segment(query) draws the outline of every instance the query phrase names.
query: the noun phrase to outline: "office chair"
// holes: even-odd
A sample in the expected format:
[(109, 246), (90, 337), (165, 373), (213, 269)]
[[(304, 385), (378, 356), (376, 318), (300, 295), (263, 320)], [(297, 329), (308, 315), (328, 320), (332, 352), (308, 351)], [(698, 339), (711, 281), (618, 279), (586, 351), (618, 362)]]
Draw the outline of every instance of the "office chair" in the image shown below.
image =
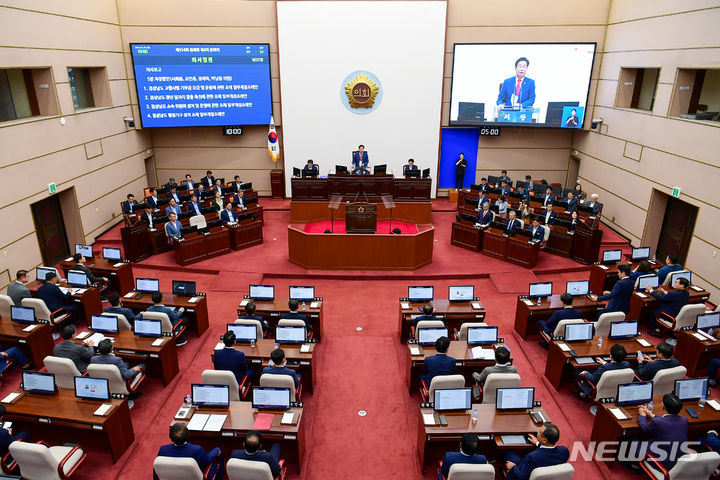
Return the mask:
[(131, 331), (132, 328), (129, 322), (123, 314), (106, 312), (103, 312), (102, 315), (115, 316), (118, 320), (118, 331)]
[(198, 229), (206, 228), (207, 227), (207, 223), (204, 215), (195, 215), (189, 218), (189, 226), (197, 226)]
[(565, 462), (564, 464), (535, 468), (530, 475), (529, 480), (571, 480), (575, 472), (571, 464)]
[(618, 322), (624, 321), (626, 317), (625, 312), (609, 312), (601, 314), (595, 325), (595, 336), (600, 336), (607, 337), (610, 332), (611, 324)]
[(465, 322), (462, 323), (459, 331), (456, 336), (455, 340), (467, 341), (467, 334), (468, 328), (475, 327), (482, 327), (489, 326), (484, 322)]
[(43, 360), (44, 365), (47, 372), (54, 374), (57, 387), (65, 389), (70, 389), (74, 390), (75, 384), (74, 377), (79, 376), (84, 376), (79, 371), (72, 360), (66, 358), (51, 356), (46, 356)]
[(679, 331), (685, 327), (690, 327), (695, 325), (698, 315), (705, 313), (706, 308), (704, 303), (700, 303), (696, 304), (688, 304), (682, 307), (676, 318), (664, 312), (659, 314), (656, 319), (661, 329), (669, 333)]
[(244, 325), (252, 325), (256, 326), (256, 337), (258, 340), (264, 338), (264, 335), (262, 330), (262, 326), (260, 321), (251, 319), (236, 319), (233, 324)]
[[(592, 387), (592, 393), (587, 397), (591, 400), (599, 400), (604, 398), (615, 397), (618, 385), (632, 382), (635, 376), (635, 372), (630, 368), (624, 368), (626, 369), (611, 370), (604, 372), (596, 384), (589, 382), (585, 382)], [(577, 380), (578, 387), (580, 386), (585, 377), (586, 372), (582, 371)], [(596, 415), (598, 406), (595, 404), (590, 407), (590, 411), (592, 415)]]
[[(567, 319), (559, 321), (555, 329), (553, 332), (552, 337), (564, 336), (565, 330), (565, 326), (570, 324), (589, 323), (585, 320), (581, 319)], [(552, 343), (552, 339), (543, 329), (540, 333), (544, 340), (548, 343)]]
[(282, 471), (278, 477), (273, 478), (269, 465), (267, 463), (254, 461), (230, 458), (226, 465), (226, 471), (228, 480), (284, 480), (286, 475), (287, 467), (284, 459), (280, 459), (279, 463)]
[(519, 374), (513, 373), (490, 373), (486, 379), (482, 391), (482, 404), (496, 404), (496, 392), (498, 388), (513, 388), (520, 387), (521, 383), (521, 378)]
[(680, 269), (682, 270), (678, 270), (668, 273), (665, 278), (662, 284), (662, 286), (668, 286), (672, 287), (672, 285), (670, 285), (670, 281), (672, 276), (672, 274), (681, 273), (690, 273), (690, 271), (685, 269)]
[[(104, 378), (108, 380), (109, 384), (109, 389), (112, 395), (121, 395), (125, 398), (136, 392), (145, 378), (145, 372), (140, 372), (132, 377), (127, 381), (122, 378), (119, 368), (115, 365), (107, 364), (96, 364), (92, 363), (88, 365), (87, 376), (95, 378)], [(130, 399), (130, 409), (133, 403)]]
[(465, 385), (465, 380), (463, 375), (457, 374), (451, 375), (439, 375), (432, 378), (429, 387), (427, 383), (424, 379), (420, 381), (420, 394), (422, 402), (434, 401), (434, 393), (436, 389), (446, 389), (463, 388)]
[(0, 318), (5, 319), (11, 319), (11, 308), (14, 304), (13, 300), (7, 295), (0, 295)]
[(81, 446), (50, 446), (46, 443), (41, 441), (34, 443), (19, 441), (14, 441), (9, 446), (9, 451), (22, 472), (22, 478), (26, 480), (64, 480), (70, 477), (77, 469), (87, 456), (85, 449)]
[(160, 312), (154, 312), (144, 311), (142, 313), (144, 319), (157, 320), (161, 320), (161, 328), (164, 335), (169, 333), (173, 333), (174, 337), (177, 339), (185, 332), (186, 328), (184, 322), (180, 321), (174, 327), (167, 314)]
[(448, 477), (443, 476), (441, 472), (441, 465), (442, 461), (439, 461), (440, 465), (438, 469), (438, 478), (442, 478), (442, 480), (495, 480), (495, 470), (492, 464), (454, 464), (450, 467)]
[(639, 464), (643, 472), (651, 479), (658, 480), (704, 479), (710, 477), (720, 462), (720, 454), (711, 450), (710, 452), (692, 453), (688, 453), (680, 457), (672, 468), (668, 470), (650, 453), (646, 453), (645, 457)]
[(250, 383), (248, 374), (244, 376), (240, 384), (239, 385), (234, 373), (228, 370), (217, 370), (207, 369), (202, 372), (202, 383), (213, 385), (227, 385), (229, 388), (229, 401), (239, 401), (245, 399), (250, 389)]
[(44, 321), (49, 324), (54, 328), (62, 322), (68, 321), (71, 317), (70, 311), (62, 307), (52, 312), (51, 313), (44, 301), (38, 298), (24, 298), (22, 301), (22, 306), (33, 308), (37, 319)]
[[(217, 463), (222, 454), (219, 450), (217, 455), (204, 471), (201, 471), (195, 459), (187, 457), (166, 457), (160, 456), (155, 459), (153, 463), (153, 469), (159, 480), (214, 480), (218, 475), (221, 470), (222, 466)], [(216, 472), (212, 475), (209, 474), (210, 470), (217, 465)]]
[(653, 396), (662, 396), (668, 393), (673, 393), (674, 391), (675, 381), (684, 378), (687, 372), (687, 368), (679, 364), (679, 366), (671, 368), (660, 370), (656, 372), (652, 380), (653, 382)]
[(290, 375), (280, 374), (273, 374), (265, 373), (260, 376), (259, 383), (260, 386), (284, 388), (288, 388), (290, 391), (290, 402), (301, 401), (302, 387), (302, 382), (296, 387), (293, 379)]

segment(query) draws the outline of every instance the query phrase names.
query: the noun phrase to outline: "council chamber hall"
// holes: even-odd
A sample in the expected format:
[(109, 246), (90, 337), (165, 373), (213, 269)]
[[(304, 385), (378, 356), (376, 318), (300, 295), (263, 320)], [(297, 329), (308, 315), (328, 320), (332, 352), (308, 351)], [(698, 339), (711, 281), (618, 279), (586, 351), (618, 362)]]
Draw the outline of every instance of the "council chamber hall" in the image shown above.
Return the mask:
[(628, 0), (482, 2), (463, 0), (81, 0), (65, 1), (7, 0), (0, 5), (0, 238), (0, 479), (413, 479), (438, 480), (715, 479), (720, 468), (720, 393), (717, 388), (720, 359), (720, 204), (716, 193), (720, 178), (719, 2)]

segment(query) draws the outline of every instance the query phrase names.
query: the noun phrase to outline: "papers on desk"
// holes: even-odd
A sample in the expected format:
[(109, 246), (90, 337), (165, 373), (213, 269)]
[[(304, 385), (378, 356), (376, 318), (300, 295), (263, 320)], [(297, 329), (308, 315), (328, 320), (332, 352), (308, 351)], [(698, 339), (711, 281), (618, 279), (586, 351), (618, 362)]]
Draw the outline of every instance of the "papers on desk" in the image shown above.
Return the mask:
[(319, 302), (311, 302), (310, 307), (310, 308), (315, 309), (319, 307)]
[(201, 297), (199, 297), (195, 296), (197, 297), (193, 297), (187, 301), (190, 303), (195, 303), (199, 301)]
[(92, 415), (103, 416), (112, 408), (112, 404), (107, 403), (103, 403)]
[(523, 301), (527, 306), (531, 306), (535, 305), (535, 303), (528, 299), (523, 299)]
[(221, 430), (227, 417), (225, 414), (209, 414), (195, 413), (190, 420), (187, 426), (190, 431), (206, 431), (217, 432)]
[(255, 430), (268, 430), (271, 428), (274, 418), (275, 414), (262, 413), (258, 413), (252, 428)]
[(309, 344), (303, 344), (300, 348), (300, 352), (303, 353), (309, 353), (311, 350), (311, 345)]
[(705, 341), (707, 340), (700, 332), (697, 332), (693, 333), (693, 335), (694, 337), (701, 341)]
[(249, 301), (248, 299), (246, 299), (242, 300), (239, 304), (239, 306), (243, 307), (247, 305)]
[(650, 347), (652, 344), (646, 340), (642, 338), (637, 337), (636, 340), (641, 346), (646, 347)]
[(421, 355), (420, 348), (416, 345), (411, 345), (410, 347), (409, 345), (410, 352), (412, 356), (417, 356)]
[(481, 348), (483, 347), (475, 347), (469, 350), (471, 354), (473, 359), (492, 360), (495, 358), (495, 354), (493, 348), (485, 349)]
[(102, 333), (96, 332), (86, 339), (83, 340), (83, 343), (87, 343), (91, 341), (96, 345), (102, 340), (106, 338)]
[(159, 338), (154, 341), (153, 341), (151, 345), (156, 347), (160, 346), (164, 345), (163, 344), (166, 340), (166, 338)]
[(63, 261), (68, 262), (73, 261), (74, 259), (73, 257), (69, 257), (67, 258)]
[(401, 302), (401, 309), (406, 310), (410, 309), (411, 307), (410, 303), (408, 302)]
[(131, 298), (135, 296), (137, 292), (133, 291), (132, 291), (122, 296), (125, 298)]
[(17, 398), (21, 395), (21, 392), (14, 392), (12, 393), (11, 393), (1, 400), (0, 401), (2, 403), (11, 403)]
[(113, 265), (114, 268), (119, 268), (124, 265), (124, 262), (118, 262)]
[(293, 412), (288, 412), (284, 413), (281, 419), (281, 424), (291, 425), (295, 423), (295, 413)]
[(601, 269), (608, 270), (608, 267), (604, 265), (598, 265)]
[(222, 350), (224, 347), (224, 343), (222, 342), (220, 342), (215, 345), (214, 350)]
[(478, 310), (483, 308), (483, 305), (479, 302), (471, 302), (471, 305), (473, 309), (478, 309)]
[(87, 288), (75, 288), (77, 289), (73, 289), (73, 294), (81, 295), (84, 294), (87, 290)]
[(557, 343), (558, 347), (564, 352), (569, 352), (573, 349), (571, 347), (564, 343)]
[(635, 296), (636, 295), (641, 298), (647, 298), (647, 295), (641, 292), (635, 292)]
[(435, 425), (434, 413), (423, 413), (422, 415), (424, 424), (427, 425)]
[(38, 325), (39, 324), (32, 324), (22, 329), (25, 332), (30, 332), (35, 329)]
[(707, 400), (706, 404), (711, 406), (714, 410), (719, 411), (720, 409), (720, 403), (716, 402), (718, 401), (713, 399), (711, 400)]
[(77, 334), (76, 338), (79, 339), (83, 339), (89, 335), (90, 335), (91, 332), (89, 331), (85, 331), (78, 334)]
[(619, 420), (624, 420), (628, 418), (621, 409), (617, 408), (610, 408), (609, 411)]
[(692, 285), (690, 288), (696, 291), (700, 292), (704, 291), (704, 289), (696, 285)]

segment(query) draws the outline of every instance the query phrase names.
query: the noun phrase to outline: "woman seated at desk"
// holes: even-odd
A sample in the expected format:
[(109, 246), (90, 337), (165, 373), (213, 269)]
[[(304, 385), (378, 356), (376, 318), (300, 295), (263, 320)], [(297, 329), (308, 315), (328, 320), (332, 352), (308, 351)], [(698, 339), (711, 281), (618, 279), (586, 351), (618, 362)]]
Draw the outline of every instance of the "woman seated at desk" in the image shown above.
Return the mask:
[(497, 201), (496, 199), (495, 205), (498, 206), (498, 213), (503, 216), (507, 215), (508, 203), (503, 195), (499, 195)]
[(530, 215), (534, 213), (534, 209), (533, 208), (529, 206), (529, 200), (527, 199), (523, 199), (520, 205), (518, 210), (520, 219), (525, 219), (529, 217)]
[(573, 211), (571, 214), (570, 224), (568, 226), (568, 233), (574, 233), (575, 230), (578, 223), (585, 223), (582, 219), (578, 217), (578, 215), (577, 211)]
[(211, 205), (216, 212), (220, 213), (224, 208), (224, 203), (221, 192), (216, 191), (214, 197), (214, 198), (211, 203)]

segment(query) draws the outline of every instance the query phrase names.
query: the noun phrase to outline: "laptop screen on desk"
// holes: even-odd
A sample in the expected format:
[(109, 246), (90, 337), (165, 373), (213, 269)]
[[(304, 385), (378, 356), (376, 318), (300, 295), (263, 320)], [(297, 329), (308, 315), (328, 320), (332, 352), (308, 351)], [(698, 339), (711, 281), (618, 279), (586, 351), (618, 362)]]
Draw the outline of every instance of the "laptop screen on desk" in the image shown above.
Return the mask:
[(197, 406), (216, 407), (229, 407), (229, 385), (192, 384), (191, 388), (192, 394), (192, 403)]
[(649, 286), (656, 288), (659, 286), (659, 278), (657, 275), (652, 274), (648, 275), (643, 275), (638, 278), (638, 290), (645, 290)]
[(449, 293), (448, 297), (450, 301), (469, 301), (473, 300), (474, 296), (474, 287), (471, 285), (467, 286), (449, 286)]
[(592, 323), (580, 323), (576, 324), (569, 324), (565, 325), (565, 332), (564, 339), (566, 342), (581, 341), (587, 341), (593, 339), (593, 333), (594, 327)]
[(257, 329), (256, 325), (249, 325), (237, 324), (231, 323), (233, 324), (227, 324), (227, 331), (234, 331), (236, 338), (236, 342), (248, 342), (257, 340)]
[(252, 407), (258, 409), (265, 409), (286, 410), (290, 408), (290, 399), (291, 397), (289, 388), (267, 387), (262, 387), (256, 386), (252, 388)]
[(274, 286), (270, 285), (249, 285), (249, 295), (251, 299), (258, 300), (274, 300)]
[(706, 377), (700, 378), (681, 379), (675, 381), (674, 393), (681, 401), (690, 400), (698, 400), (704, 395), (708, 395), (708, 378)]
[(56, 387), (54, 374), (48, 373), (24, 371), (22, 373), (22, 387), (24, 391), (34, 393), (52, 394), (57, 392)]
[(295, 299), (301, 301), (312, 301), (315, 297), (314, 286), (289, 286), (289, 299)]
[(67, 285), (74, 287), (86, 287), (88, 284), (87, 274), (83, 272), (70, 270), (67, 274)]
[(408, 286), (408, 296), (409, 300), (413, 302), (430, 301), (434, 298), (433, 286)]
[(115, 248), (103, 247), (103, 259), (111, 261), (120, 261), (122, 258), (121, 251), (119, 248)]
[(185, 296), (190, 297), (195, 295), (196, 291), (196, 282), (192, 281), (186, 281), (172, 280), (172, 291), (173, 295), (180, 296)]
[(434, 389), (434, 411), (440, 411), (467, 410), (471, 408), (472, 403), (471, 388), (458, 388), (454, 389)]
[(619, 385), (616, 398), (616, 402), (618, 406), (637, 405), (648, 403), (652, 400), (653, 386), (653, 381), (647, 382), (623, 384)]
[(56, 271), (54, 268), (44, 267), (37, 267), (36, 270), (36, 279), (39, 281), (45, 281), (46, 277), (47, 274), (52, 273), (56, 273)]
[(697, 329), (701, 330), (720, 327), (720, 312), (711, 312), (707, 313), (701, 314), (697, 316)]
[(517, 388), (498, 388), (496, 391), (496, 410), (517, 410), (532, 409), (534, 402), (534, 387), (521, 387)]
[(687, 279), (689, 284), (692, 284), (692, 273), (688, 271), (677, 271), (679, 272), (674, 272), (670, 273), (670, 277), (669, 286), (673, 287), (675, 282), (680, 278), (685, 278)]
[(15, 306), (11, 306), (11, 320), (16, 322), (25, 323), (35, 323), (35, 313), (34, 309), (29, 307)]
[(138, 318), (137, 317), (134, 323), (134, 328), (135, 334), (141, 336), (145, 336), (158, 337), (162, 335), (162, 325), (161, 320)]
[(302, 343), (306, 340), (306, 336), (305, 327), (301, 326), (277, 326), (276, 331), (276, 338), (277, 342), (288, 343)]
[(622, 250), (619, 249), (615, 250), (607, 250), (603, 251), (603, 255), (602, 262), (605, 263), (614, 263), (620, 261), (622, 257)]
[(112, 315), (91, 315), (91, 325), (90, 327), (93, 331), (107, 333), (118, 333), (118, 318)]
[(574, 296), (578, 296), (587, 295), (589, 292), (589, 280), (583, 280), (581, 281), (571, 281), (566, 283), (566, 292)]
[(468, 345), (480, 345), (493, 344), (497, 342), (498, 330), (498, 326), (482, 326), (478, 327), (469, 327), (467, 330), (467, 341)]
[(418, 344), (423, 345), (435, 345), (437, 339), (444, 336), (447, 337), (448, 335), (448, 329), (445, 327), (434, 327), (432, 328), (421, 328), (417, 329), (417, 334)]
[(641, 247), (637, 248), (633, 248), (631, 255), (631, 261), (636, 262), (649, 259), (650, 254), (650, 247)]
[(96, 400), (110, 400), (109, 381), (103, 378), (81, 377), (75, 376), (75, 393), (76, 397), (85, 399)]
[(541, 297), (547, 297), (552, 295), (552, 282), (544, 282), (540, 283), (529, 283), (529, 296), (534, 298)]
[(159, 279), (149, 278), (136, 278), (136, 290), (140, 292), (151, 293), (159, 291)]
[(615, 322), (610, 325), (610, 331), (609, 338), (614, 339), (633, 338), (638, 335), (638, 321), (622, 321), (620, 322)]
[(92, 246), (88, 245), (75, 244), (75, 254), (80, 253), (86, 258), (93, 258), (93, 253)]

